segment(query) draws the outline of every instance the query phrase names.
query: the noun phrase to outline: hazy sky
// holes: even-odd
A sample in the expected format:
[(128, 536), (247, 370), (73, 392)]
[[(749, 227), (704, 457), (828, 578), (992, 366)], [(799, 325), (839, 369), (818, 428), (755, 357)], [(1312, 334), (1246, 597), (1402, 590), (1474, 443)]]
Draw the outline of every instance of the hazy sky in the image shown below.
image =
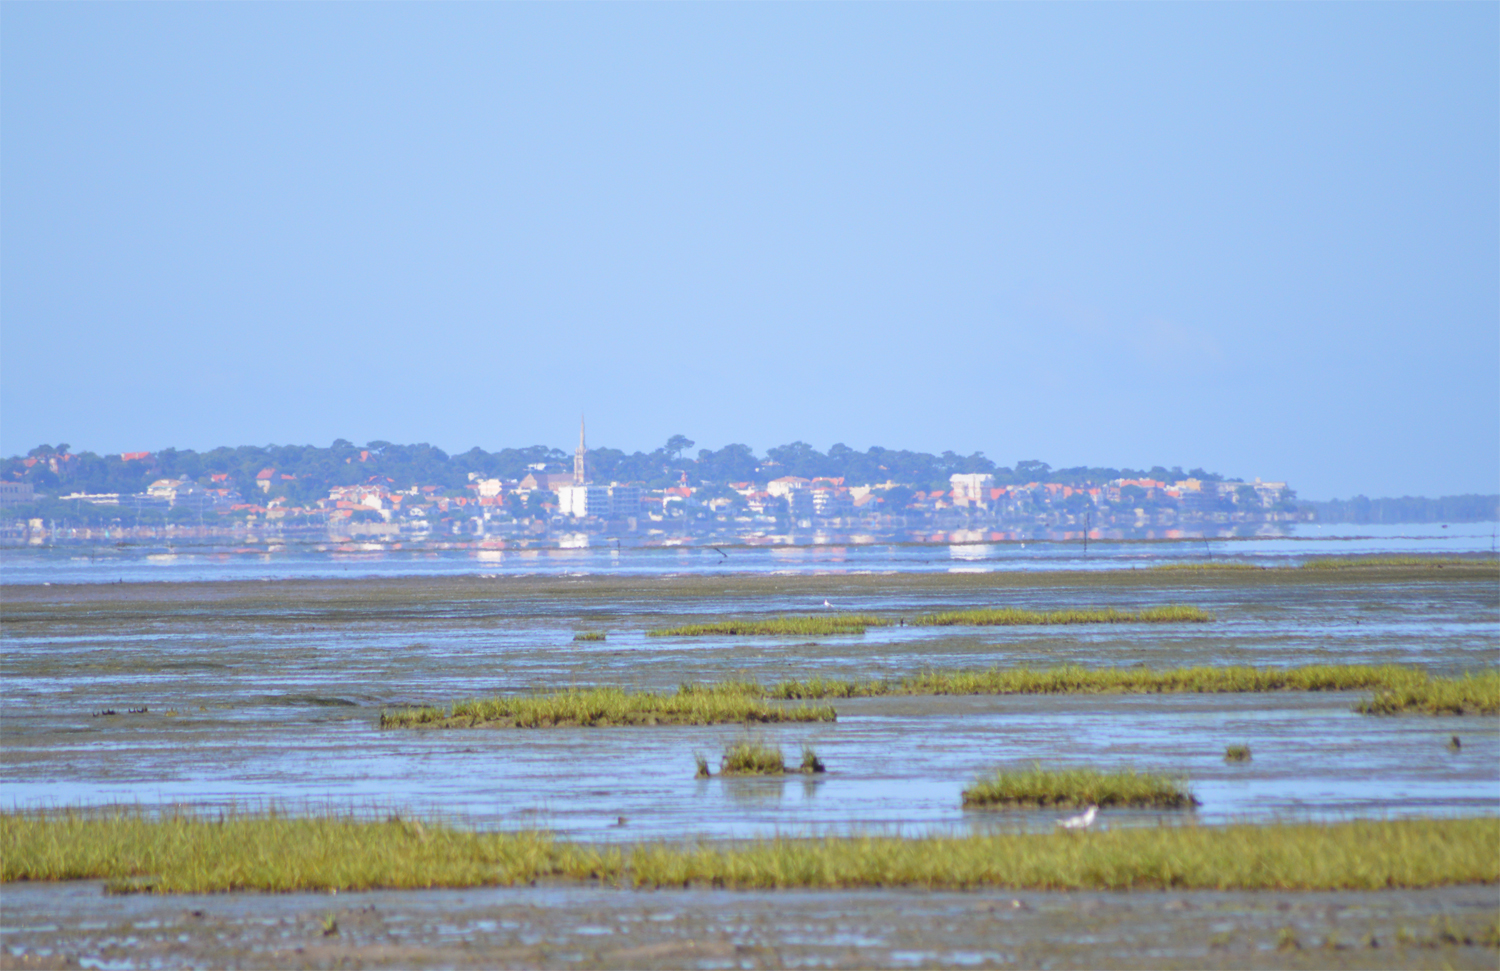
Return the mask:
[(1472, 4), (10, 4), (0, 8), (0, 453), (15, 454), (43, 442), (102, 452), (232, 444), (428, 441), (453, 451), (540, 443), (570, 447), (585, 411), (592, 443), (647, 450), (680, 431), (703, 445), (808, 443), (982, 452), (1002, 463), (1202, 466), (1228, 474), (1290, 480), (1305, 498), (1500, 491), (1500, 5)]

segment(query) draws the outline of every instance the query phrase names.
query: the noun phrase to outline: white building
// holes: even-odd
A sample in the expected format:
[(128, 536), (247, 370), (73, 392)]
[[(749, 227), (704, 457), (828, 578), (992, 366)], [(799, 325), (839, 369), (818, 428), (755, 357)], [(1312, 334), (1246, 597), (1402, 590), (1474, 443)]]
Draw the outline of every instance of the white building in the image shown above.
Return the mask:
[(559, 510), (562, 515), (580, 518), (608, 518), (610, 514), (610, 497), (608, 487), (593, 485), (583, 485), (574, 484), (558, 486), (556, 490), (559, 500)]
[(792, 476), (787, 476), (771, 480), (767, 485), (766, 491), (772, 496), (783, 497), (789, 496), (799, 491), (806, 490), (810, 484), (808, 479)]
[(616, 484), (611, 486), (589, 485), (564, 485), (557, 488), (561, 515), (582, 518), (610, 519), (638, 515), (641, 507), (641, 492), (637, 486)]
[(987, 504), (988, 491), (994, 483), (994, 475), (977, 473), (961, 474), (956, 473), (949, 476), (955, 502), (961, 504)]

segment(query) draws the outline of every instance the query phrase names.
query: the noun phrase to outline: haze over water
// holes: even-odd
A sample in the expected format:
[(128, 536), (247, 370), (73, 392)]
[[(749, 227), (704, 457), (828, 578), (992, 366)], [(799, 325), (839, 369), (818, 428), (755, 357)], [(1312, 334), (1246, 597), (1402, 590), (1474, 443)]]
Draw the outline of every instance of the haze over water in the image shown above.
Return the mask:
[(595, 545), (559, 549), (403, 548), (398, 544), (286, 542), (258, 548), (234, 548), (194, 542), (114, 546), (77, 544), (0, 550), (0, 584), (221, 581), (225, 580), (473, 575), (642, 575), (687, 573), (978, 572), (997, 570), (1093, 570), (1130, 569), (1164, 564), (1232, 560), (1266, 566), (1298, 564), (1311, 557), (1383, 554), (1470, 554), (1496, 551), (1498, 526), (1494, 523), (1353, 525), (1298, 524), (1287, 527), (1283, 535), (1168, 541), (1090, 541), (1086, 551), (1081, 540), (985, 542), (964, 538), (952, 543), (902, 544), (827, 541), (801, 546), (746, 546), (614, 547), (594, 538)]

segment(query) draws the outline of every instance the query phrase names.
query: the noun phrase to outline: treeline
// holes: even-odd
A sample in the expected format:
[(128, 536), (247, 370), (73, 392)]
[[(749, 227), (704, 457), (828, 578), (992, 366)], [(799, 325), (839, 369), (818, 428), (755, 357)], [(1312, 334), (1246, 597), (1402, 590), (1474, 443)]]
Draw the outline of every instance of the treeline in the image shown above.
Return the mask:
[(1410, 497), (1371, 499), (1360, 494), (1348, 500), (1337, 499), (1319, 502), (1303, 502), (1303, 506), (1314, 511), (1318, 522), (1366, 524), (1447, 523), (1500, 521), (1500, 495), (1466, 494), (1436, 498)]
[[(560, 472), (572, 469), (572, 454), (541, 445), (488, 452), (477, 447), (453, 456), (430, 444), (401, 445), (375, 440), (360, 447), (340, 438), (330, 446), (238, 446), (204, 451), (167, 449), (129, 460), (117, 454), (72, 453), (67, 444), (38, 446), (25, 456), (13, 456), (0, 461), (0, 475), (7, 481), (31, 483), (41, 495), (141, 493), (155, 480), (189, 478), (202, 484), (232, 487), (248, 498), (261, 495), (255, 479), (262, 470), (274, 469), (269, 496), (283, 495), (300, 503), (324, 497), (332, 487), (382, 481), (394, 490), (433, 484), (447, 491), (463, 490), (473, 472), (484, 478), (519, 479), (532, 470)], [(717, 450), (697, 449), (691, 439), (677, 434), (655, 451), (630, 453), (605, 447), (588, 451), (588, 475), (595, 482), (637, 482), (651, 488), (767, 480), (783, 476), (842, 478), (848, 486), (893, 482), (921, 490), (947, 489), (953, 473), (990, 473), (1000, 485), (1036, 482), (1095, 484), (1122, 477), (1173, 480), (1191, 477), (1214, 481), (1223, 477), (1200, 469), (1075, 467), (1055, 469), (1035, 459), (1001, 467), (979, 452), (965, 456), (949, 451), (939, 455), (874, 447), (862, 452), (837, 443), (824, 453), (801, 441), (773, 448), (760, 457), (747, 445), (731, 444)]]

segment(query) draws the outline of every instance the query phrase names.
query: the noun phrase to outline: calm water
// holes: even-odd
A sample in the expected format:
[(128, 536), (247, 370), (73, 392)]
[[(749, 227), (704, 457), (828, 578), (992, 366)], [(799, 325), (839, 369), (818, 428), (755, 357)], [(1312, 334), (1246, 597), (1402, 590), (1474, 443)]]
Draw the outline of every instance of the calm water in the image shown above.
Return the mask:
[(485, 549), (419, 550), (393, 548), (392, 544), (354, 543), (335, 546), (295, 543), (252, 549), (187, 544), (151, 546), (68, 545), (0, 548), (0, 585), (25, 584), (474, 575), (598, 575), (643, 576), (684, 573), (957, 572), (1003, 570), (1093, 570), (1126, 569), (1163, 563), (1233, 560), (1268, 565), (1296, 564), (1310, 557), (1418, 553), (1464, 554), (1496, 551), (1500, 523), (1376, 526), (1302, 524), (1288, 527), (1290, 534), (1250, 538), (1140, 542), (1056, 542), (1042, 541), (908, 545), (835, 543), (792, 547), (730, 547), (614, 548), (603, 545), (566, 549), (489, 550)]
[[(1500, 589), (1489, 579), (1452, 581), (1440, 571), (1396, 582), (1336, 574), (1290, 583), (1165, 573), (1150, 578), (1053, 573), (1005, 585), (932, 571), (976, 563), (994, 570), (1012, 550), (889, 572), (894, 557), (954, 553), (898, 547), (893, 551), (848, 549), (842, 562), (813, 549), (744, 574), (664, 570), (653, 577), (528, 577), (496, 573), (397, 580), (283, 580), (279, 582), (7, 587), (0, 637), (0, 798), (11, 807), (110, 803), (318, 806), (447, 815), (486, 827), (543, 828), (586, 839), (736, 837), (863, 829), (908, 832), (1050, 827), (1056, 814), (962, 811), (960, 793), (975, 777), (1000, 765), (1071, 764), (1160, 770), (1186, 778), (1203, 804), (1192, 818), (1211, 823), (1240, 819), (1500, 813), (1500, 722), (1493, 718), (1369, 717), (1351, 712), (1356, 694), (896, 698), (838, 701), (836, 723), (763, 726), (757, 734), (797, 762), (802, 744), (814, 745), (830, 771), (817, 778), (693, 779), (695, 752), (714, 760), (746, 731), (736, 726), (549, 730), (379, 731), (381, 709), (584, 684), (667, 691), (686, 680), (897, 677), (925, 670), (1068, 663), (1159, 668), (1206, 664), (1401, 663), (1448, 675), (1500, 664)], [(644, 631), (684, 617), (760, 615), (819, 609), (825, 598), (841, 609), (902, 613), (999, 603), (1041, 609), (1079, 604), (1128, 608), (1192, 602), (1216, 614), (1212, 624), (1057, 628), (873, 628), (864, 635), (818, 638), (649, 638)], [(1333, 541), (1399, 549), (1452, 542), (1437, 536)], [(1104, 825), (1150, 824), (1187, 815), (1109, 812)], [(1250, 764), (1224, 763), (1229, 744), (1250, 745)], [(574, 643), (577, 630), (607, 630), (606, 642)], [(868, 555), (888, 570), (836, 566)], [(196, 576), (190, 566), (156, 576)]]

